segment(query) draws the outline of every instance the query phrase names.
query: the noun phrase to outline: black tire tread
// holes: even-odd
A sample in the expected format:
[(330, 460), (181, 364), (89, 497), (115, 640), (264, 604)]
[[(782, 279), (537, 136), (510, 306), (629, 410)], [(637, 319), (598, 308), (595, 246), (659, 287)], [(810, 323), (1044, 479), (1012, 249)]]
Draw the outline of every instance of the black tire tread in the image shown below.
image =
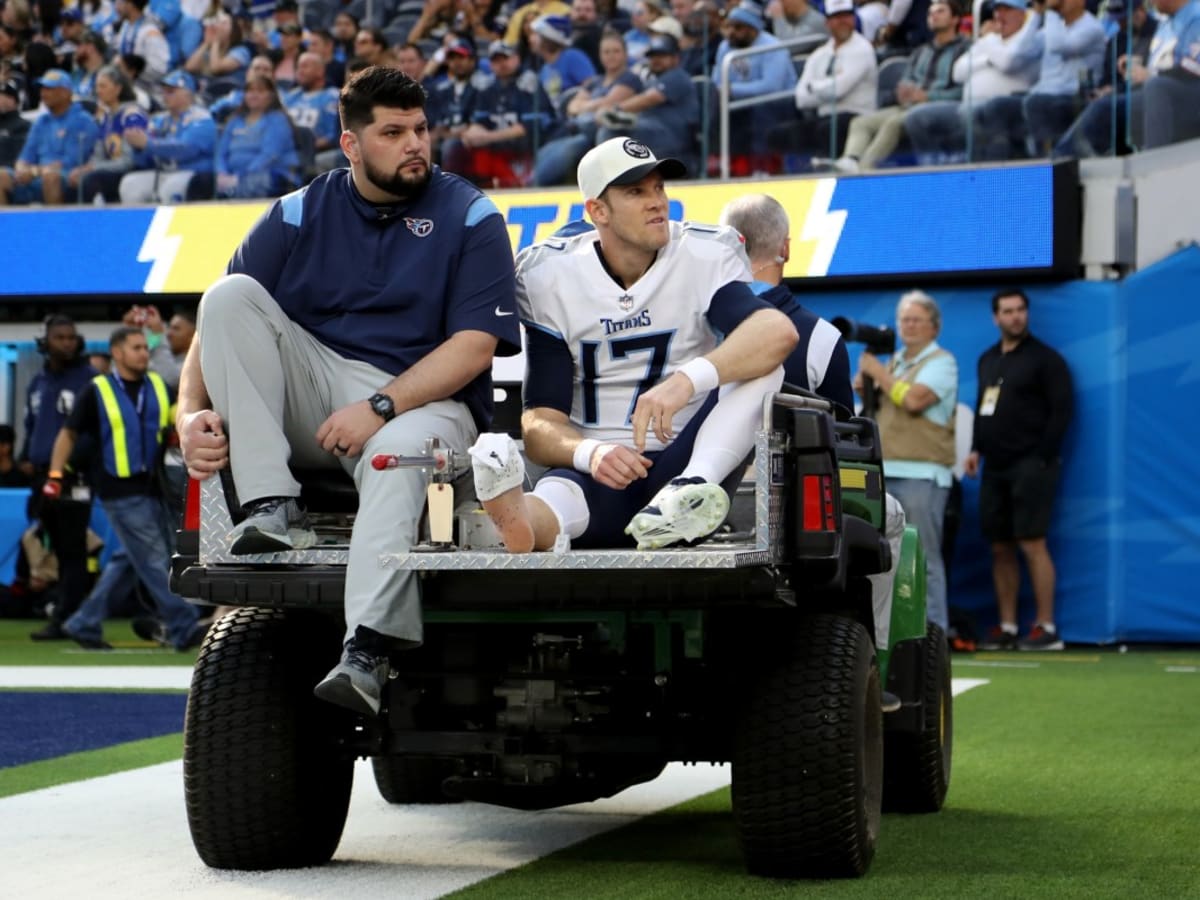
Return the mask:
[(330, 620), (307, 614), (249, 607), (232, 611), (215, 624), (203, 643), (193, 675), (185, 719), (184, 780), (187, 813), (193, 841), (202, 860), (211, 868), (257, 870), (313, 866), (328, 862), (338, 845), (346, 817), (353, 774), (353, 758), (338, 751), (336, 736), (348, 726), (344, 713), (312, 697), (312, 687), (338, 659), (340, 633)]
[[(949, 788), (953, 738), (953, 708), (950, 661), (946, 637), (940, 626), (928, 622), (922, 655), (922, 726), (919, 732), (888, 732), (885, 746), (884, 809), (890, 812), (913, 813), (935, 813), (942, 809)], [(944, 703), (945, 730), (943, 734), (940, 720)]]
[(882, 730), (879, 671), (870, 638), (860, 623), (832, 614), (797, 617), (794, 626), (759, 635), (758, 663), (748, 690), (735, 741), (732, 787), (734, 819), (750, 873), (778, 877), (858, 877), (866, 872), (874, 853), (879, 821), (882, 772)]

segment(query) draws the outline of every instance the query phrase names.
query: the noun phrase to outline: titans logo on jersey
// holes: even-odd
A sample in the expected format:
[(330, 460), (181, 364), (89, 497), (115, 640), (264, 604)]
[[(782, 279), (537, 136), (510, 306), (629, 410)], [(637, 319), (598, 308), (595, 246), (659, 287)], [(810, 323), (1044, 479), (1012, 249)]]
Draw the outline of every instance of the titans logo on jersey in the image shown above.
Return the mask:
[[(521, 320), (526, 327), (563, 342), (569, 351), (574, 368), (574, 391), (569, 416), (585, 437), (628, 442), (631, 434), (631, 416), (638, 396), (690, 360), (713, 350), (721, 338), (707, 318), (715, 295), (725, 284), (752, 280), (741, 237), (731, 228), (672, 222), (669, 241), (644, 275), (626, 290), (605, 270), (597, 251), (598, 236), (594, 231), (537, 244), (521, 252), (517, 260), (517, 294)], [(704, 396), (696, 396), (673, 420), (674, 431), (679, 432), (702, 405)], [(648, 433), (647, 450), (660, 450), (664, 446)], [(535, 385), (540, 377), (532, 363), (526, 380)]]

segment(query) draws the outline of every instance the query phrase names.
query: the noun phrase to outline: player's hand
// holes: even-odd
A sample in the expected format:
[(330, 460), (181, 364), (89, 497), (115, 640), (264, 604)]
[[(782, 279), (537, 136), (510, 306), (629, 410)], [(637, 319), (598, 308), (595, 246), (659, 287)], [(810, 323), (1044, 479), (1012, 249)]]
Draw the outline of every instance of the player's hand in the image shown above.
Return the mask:
[(692, 382), (684, 373), (677, 372), (638, 397), (632, 419), (634, 444), (639, 453), (645, 451), (647, 430), (652, 428), (659, 441), (666, 444), (675, 436), (672, 427), (673, 416), (691, 400), (696, 390)]
[(590, 471), (595, 480), (607, 487), (620, 490), (627, 487), (636, 480), (647, 477), (652, 461), (639, 453), (627, 447), (616, 444), (603, 443), (599, 445), (593, 452), (590, 462)]
[(198, 481), (204, 480), (228, 464), (228, 441), (220, 416), (212, 410), (200, 410), (182, 417), (177, 423), (177, 431), (184, 460), (189, 476)]
[(216, 180), (216, 186), (219, 193), (228, 193), (234, 191), (238, 184), (238, 175), (230, 173), (222, 173), (217, 175)]
[(964, 473), (967, 477), (974, 478), (978, 475), (979, 470), (980, 454), (976, 451), (972, 451), (967, 457), (964, 462)]
[(382, 418), (374, 411), (366, 400), (362, 400), (335, 411), (323, 422), (316, 434), (316, 440), (324, 450), (338, 457), (356, 457), (361, 454), (367, 440), (377, 432), (384, 424)]
[(48, 478), (44, 483), (42, 487), (42, 494), (45, 499), (50, 500), (57, 500), (61, 497), (63, 485), (61, 479), (53, 478)]

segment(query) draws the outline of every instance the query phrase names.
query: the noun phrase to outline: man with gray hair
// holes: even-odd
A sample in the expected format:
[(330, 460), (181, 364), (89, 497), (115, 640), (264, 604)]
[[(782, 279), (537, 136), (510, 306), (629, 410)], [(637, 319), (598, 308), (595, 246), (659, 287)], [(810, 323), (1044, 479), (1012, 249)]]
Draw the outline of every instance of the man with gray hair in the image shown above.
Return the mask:
[[(751, 270), (753, 292), (789, 316), (799, 334), (799, 341), (784, 363), (785, 381), (854, 410), (854, 399), (851, 384), (848, 352), (842, 335), (832, 324), (801, 306), (787, 286), (782, 283), (783, 270), (790, 256), (790, 223), (785, 209), (776, 199), (765, 194), (755, 193), (741, 196), (729, 202), (720, 213), (720, 224), (732, 227), (742, 235)], [(894, 582), (901, 541), (906, 523), (904, 512), (897, 500), (889, 493), (886, 499), (885, 533), (892, 547), (892, 564), (886, 572), (871, 576), (876, 646), (882, 649), (888, 647)], [(890, 695), (884, 697), (885, 712), (898, 707), (900, 700)]]
[(784, 267), (790, 258), (790, 224), (785, 208), (774, 198), (762, 193), (746, 194), (729, 202), (721, 212), (719, 223), (736, 229), (742, 236), (751, 267), (751, 291), (787, 315), (798, 330), (799, 342), (784, 364), (786, 382), (818, 394), (851, 410), (854, 406), (847, 349), (841, 333), (830, 323), (801, 306), (787, 286), (782, 283)]
[(927, 581), (927, 619), (948, 630), (945, 567), (941, 552), (945, 509), (952, 482), (955, 457), (955, 415), (958, 376), (956, 359), (936, 343), (941, 324), (940, 308), (931, 296), (916, 289), (901, 296), (897, 309), (898, 332), (904, 347), (885, 364), (870, 352), (863, 352), (854, 386), (862, 393), (864, 377), (870, 378), (879, 394), (876, 417), (882, 441), (887, 489), (900, 501), (908, 521), (917, 528), (926, 557)]

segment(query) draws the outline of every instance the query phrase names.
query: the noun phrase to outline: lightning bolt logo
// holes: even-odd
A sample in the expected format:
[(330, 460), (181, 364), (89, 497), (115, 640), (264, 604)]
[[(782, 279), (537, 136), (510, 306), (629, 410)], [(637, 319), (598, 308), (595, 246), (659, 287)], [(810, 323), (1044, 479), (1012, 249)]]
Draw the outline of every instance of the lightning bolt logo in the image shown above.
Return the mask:
[(807, 265), (803, 267), (803, 274), (810, 277), (823, 276), (827, 274), (845, 224), (847, 210), (830, 210), (833, 193), (837, 184), (837, 178), (815, 179), (812, 183), (812, 193), (798, 238), (799, 250), (798, 261), (802, 263), (807, 258)]
[(163, 293), (183, 239), (180, 235), (169, 233), (175, 209), (171, 207), (157, 207), (142, 243), (137, 259), (141, 263), (153, 263), (142, 289), (147, 293)]

